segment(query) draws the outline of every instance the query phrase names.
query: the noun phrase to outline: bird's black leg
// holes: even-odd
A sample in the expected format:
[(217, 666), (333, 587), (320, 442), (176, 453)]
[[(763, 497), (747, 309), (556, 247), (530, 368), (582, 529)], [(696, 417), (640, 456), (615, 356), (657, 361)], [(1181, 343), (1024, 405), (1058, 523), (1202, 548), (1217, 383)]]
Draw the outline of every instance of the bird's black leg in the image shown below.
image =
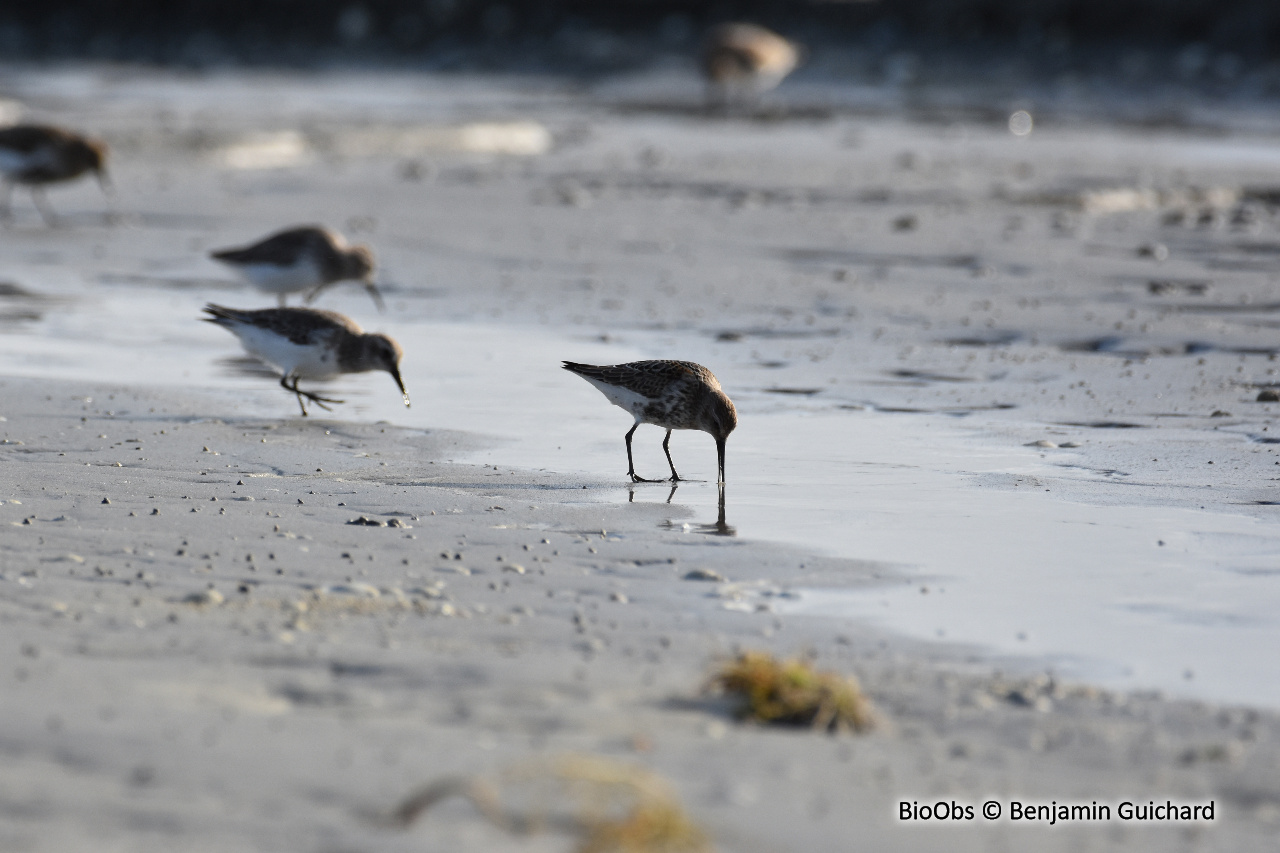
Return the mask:
[(663, 444), (663, 448), (670, 467), (672, 475), (670, 479), (671, 482), (679, 482), (681, 479), (675, 469), (669, 450), (669, 441), (672, 433), (672, 429), (668, 429), (664, 438)]
[(301, 391), (298, 387), (298, 379), (295, 377), (293, 385), (295, 392), (305, 397), (327, 411), (333, 411), (325, 403), (342, 404), (346, 401), (333, 398), (328, 398), (306, 391)]
[(294, 376), (292, 385), (288, 384), (288, 377), (283, 377), (280, 384), (297, 395), (303, 417), (307, 416), (307, 412), (302, 401), (304, 397), (326, 411), (333, 411), (326, 403), (341, 404), (346, 401), (338, 399), (328, 398), (306, 391), (301, 390), (298, 386), (299, 379)]
[[(328, 398), (309, 392), (299, 390), (301, 394), (327, 411), (333, 411), (325, 403), (340, 404), (346, 403), (342, 399)], [(297, 390), (297, 385), (298, 381), (295, 377), (294, 384), (295, 390)]]
[(308, 414), (302, 399), (302, 394), (297, 387), (297, 381), (296, 378), (292, 386), (288, 383), (288, 376), (283, 376), (280, 383), (286, 390), (291, 391), (296, 394), (301, 410), (302, 417), (306, 417)]
[(634, 471), (634, 467), (632, 453), (632, 437), (639, 425), (638, 421), (628, 432), (625, 437), (629, 466), (628, 475), (633, 482), (657, 482), (657, 481), (645, 479), (637, 475)]
[(58, 224), (58, 217), (49, 204), (43, 187), (37, 184), (30, 187), (30, 191), (33, 202), (41, 214), (47, 225), (55, 228)]

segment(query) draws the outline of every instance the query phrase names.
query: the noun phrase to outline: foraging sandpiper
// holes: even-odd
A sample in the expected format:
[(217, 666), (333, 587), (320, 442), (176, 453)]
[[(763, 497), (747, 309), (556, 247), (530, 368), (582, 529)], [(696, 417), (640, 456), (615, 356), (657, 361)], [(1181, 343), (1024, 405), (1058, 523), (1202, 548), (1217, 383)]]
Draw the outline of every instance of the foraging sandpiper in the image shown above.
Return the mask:
[(104, 193), (110, 196), (111, 186), (105, 168), (107, 149), (103, 143), (57, 127), (37, 125), (17, 125), (0, 129), (0, 174), (3, 178), (3, 191), (0, 195), (0, 219), (6, 220), (12, 217), (10, 201), (13, 185), (20, 184), (28, 187), (35, 205), (48, 225), (56, 225), (57, 216), (49, 205), (45, 193), (45, 185), (74, 179), (88, 172), (95, 173)]
[(702, 71), (708, 83), (709, 102), (727, 105), (736, 93), (747, 100), (777, 86), (798, 64), (801, 55), (796, 44), (763, 27), (748, 23), (727, 23), (713, 29), (704, 43), (701, 59)]
[(399, 372), (399, 365), (403, 352), (400, 346), (387, 335), (366, 333), (351, 319), (339, 313), (301, 307), (254, 310), (238, 310), (209, 303), (203, 310), (211, 316), (200, 318), (234, 332), (248, 352), (281, 372), (281, 386), (297, 395), (303, 417), (307, 414), (303, 397), (330, 411), (327, 403), (341, 403), (345, 401), (322, 397), (298, 388), (299, 379), (326, 380), (347, 373), (384, 370), (391, 374), (401, 391), (407, 408), (410, 402)]
[(649, 360), (610, 366), (594, 366), (565, 361), (563, 367), (585, 379), (601, 391), (612, 403), (629, 412), (636, 421), (625, 437), (629, 466), (628, 475), (633, 482), (656, 482), (639, 477), (634, 470), (631, 444), (633, 434), (641, 423), (650, 423), (666, 429), (663, 448), (671, 469), (671, 482), (680, 481), (669, 452), (670, 433), (676, 429), (692, 429), (708, 432), (716, 440), (719, 466), (719, 482), (724, 483), (725, 441), (737, 424), (736, 409), (710, 370), (696, 363), (672, 360)]
[(365, 245), (349, 246), (340, 234), (320, 226), (302, 226), (281, 231), (251, 245), (214, 251), (209, 256), (230, 266), (262, 292), (277, 294), (280, 307), (284, 307), (287, 294), (308, 290), (303, 300), (309, 304), (325, 287), (340, 281), (353, 280), (361, 282), (379, 310), (383, 309), (382, 297), (372, 279), (375, 264), (371, 250)]

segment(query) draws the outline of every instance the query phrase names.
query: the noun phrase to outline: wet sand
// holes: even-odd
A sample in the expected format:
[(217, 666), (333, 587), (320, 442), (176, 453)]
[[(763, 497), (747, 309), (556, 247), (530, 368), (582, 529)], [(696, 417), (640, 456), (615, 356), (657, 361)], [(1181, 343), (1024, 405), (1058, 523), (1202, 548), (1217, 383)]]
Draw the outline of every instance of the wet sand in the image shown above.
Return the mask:
[[(4, 246), (0, 302), (1, 444), (4, 668), (0, 836), (6, 849), (562, 849), (563, 841), (506, 840), (460, 804), (396, 834), (365, 819), (431, 778), (499, 767), (532, 754), (587, 752), (626, 757), (668, 776), (723, 850), (874, 849), (1270, 849), (1280, 828), (1273, 662), (1260, 653), (1275, 633), (1272, 408), (1253, 399), (1273, 380), (1271, 153), (1266, 127), (1210, 142), (1192, 133), (1046, 123), (1019, 139), (999, 123), (905, 122), (889, 114), (755, 121), (630, 108), (620, 92), (471, 78), (227, 76), (174, 80), (143, 74), (9, 71), (4, 92), (35, 116), (102, 132), (116, 151), (113, 220), (91, 185), (51, 194), (68, 227), (47, 230), (20, 194)], [(380, 318), (358, 288), (333, 291), (322, 303), (400, 338), (414, 410), (404, 412), (386, 376), (352, 377), (333, 389), (352, 402), (328, 419), (298, 420), (293, 399), (239, 362), (233, 338), (194, 322), (202, 301), (261, 304), (203, 254), (298, 221), (323, 221), (375, 246), (391, 311)], [(621, 476), (626, 417), (553, 362), (676, 355), (712, 365), (745, 417), (730, 446), (725, 518), (709, 483), (627, 490)], [(856, 740), (739, 727), (700, 689), (716, 657), (758, 646), (856, 674), (892, 725)], [(933, 828), (896, 822), (899, 800), (1216, 801), (1214, 824), (1031, 827), (981, 821)], [(672, 443), (683, 474), (714, 473), (710, 439), (680, 434)], [(638, 467), (660, 471), (659, 433), (640, 431)], [(1093, 662), (1081, 636), (1132, 637)], [(1139, 654), (1148, 632), (1165, 657)], [(725, 581), (684, 580), (700, 568)]]

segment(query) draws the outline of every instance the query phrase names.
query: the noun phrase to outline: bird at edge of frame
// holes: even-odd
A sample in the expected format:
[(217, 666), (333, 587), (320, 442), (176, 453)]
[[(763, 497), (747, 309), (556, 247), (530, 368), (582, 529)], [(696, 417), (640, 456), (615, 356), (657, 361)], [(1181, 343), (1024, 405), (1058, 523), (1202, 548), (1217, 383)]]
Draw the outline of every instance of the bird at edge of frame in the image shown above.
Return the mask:
[(14, 185), (27, 186), (34, 204), (48, 226), (58, 225), (58, 217), (46, 198), (46, 185), (73, 180), (89, 172), (95, 175), (104, 194), (109, 198), (114, 192), (106, 168), (107, 146), (102, 142), (58, 127), (26, 124), (0, 128), (0, 176), (3, 186), (0, 196), (0, 221), (9, 221), (12, 217), (11, 198)]
[(287, 294), (304, 292), (304, 302), (309, 304), (325, 289), (338, 282), (350, 280), (361, 283), (381, 312), (385, 307), (380, 293), (372, 278), (375, 268), (374, 256), (370, 248), (364, 245), (349, 245), (342, 235), (321, 226), (300, 226), (279, 231), (253, 244), (212, 251), (209, 256), (225, 264), (262, 292), (277, 295), (279, 306), (285, 307)]
[(564, 361), (563, 368), (585, 379), (603, 393), (608, 400), (631, 414), (636, 421), (625, 436), (628, 459), (628, 475), (633, 482), (661, 482), (643, 478), (636, 474), (632, 454), (632, 437), (640, 423), (649, 423), (666, 429), (663, 447), (671, 472), (670, 482), (681, 482), (672, 460), (669, 446), (672, 430), (699, 430), (709, 433), (716, 441), (718, 460), (718, 483), (725, 483), (725, 449), (727, 438), (737, 425), (736, 409), (711, 371), (703, 366), (692, 362), (672, 360), (650, 360), (607, 366), (597, 366)]
[(709, 107), (726, 109), (736, 102), (743, 105), (754, 103), (766, 92), (773, 89), (801, 63), (803, 47), (757, 24), (737, 22), (723, 24), (711, 30), (702, 46), (701, 69), (707, 84), (707, 102)]
[(410, 401), (399, 371), (403, 351), (397, 342), (384, 334), (366, 333), (351, 319), (339, 313), (301, 307), (240, 310), (209, 303), (203, 310), (208, 316), (201, 319), (227, 329), (237, 336), (246, 351), (281, 372), (280, 386), (295, 394), (304, 417), (308, 414), (304, 398), (329, 412), (329, 405), (345, 402), (299, 389), (299, 380), (330, 380), (344, 374), (383, 370), (391, 375), (401, 392), (405, 406), (409, 407)]

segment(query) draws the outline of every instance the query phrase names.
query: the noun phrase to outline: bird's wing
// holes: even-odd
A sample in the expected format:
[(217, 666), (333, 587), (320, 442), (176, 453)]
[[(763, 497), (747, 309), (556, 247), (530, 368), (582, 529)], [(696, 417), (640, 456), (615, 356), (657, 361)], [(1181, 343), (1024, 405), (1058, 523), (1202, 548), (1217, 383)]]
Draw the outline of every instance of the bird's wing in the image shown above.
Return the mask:
[(356, 335), (362, 334), (362, 329), (351, 319), (337, 312), (297, 307), (242, 310), (209, 304), (203, 310), (212, 316), (205, 319), (223, 326), (248, 325), (274, 332), (299, 345), (311, 343), (318, 334), (330, 333), (340, 329)]
[(652, 398), (658, 397), (674, 382), (686, 377), (700, 375), (700, 366), (689, 362), (670, 360), (651, 360), (608, 366), (599, 366), (565, 362), (564, 368), (586, 378), (592, 378)]
[(302, 254), (310, 250), (314, 246), (325, 246), (329, 244), (324, 231), (316, 227), (308, 226), (285, 230), (272, 235), (257, 243), (244, 247), (223, 249), (211, 252), (211, 257), (220, 260), (243, 264), (266, 264), (278, 266), (289, 266), (295, 263)]

